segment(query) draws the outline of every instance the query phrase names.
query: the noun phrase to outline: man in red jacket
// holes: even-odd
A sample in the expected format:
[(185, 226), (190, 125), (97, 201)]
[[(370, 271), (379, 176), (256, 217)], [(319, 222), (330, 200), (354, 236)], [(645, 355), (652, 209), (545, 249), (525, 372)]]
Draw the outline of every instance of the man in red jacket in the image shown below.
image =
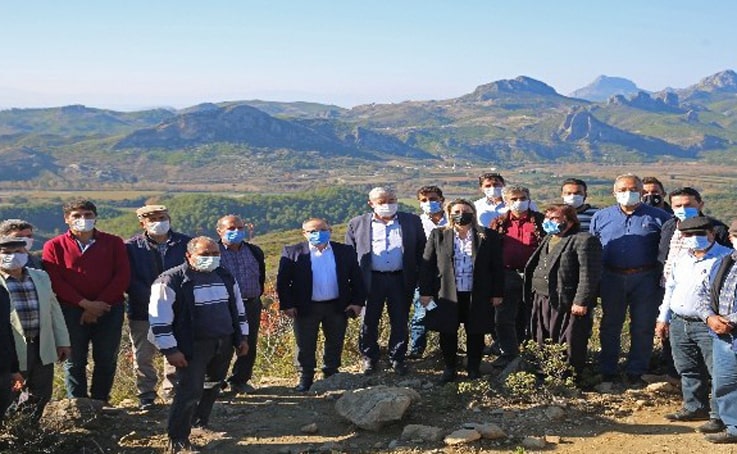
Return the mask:
[(89, 346), (91, 342), (94, 366), (89, 397), (99, 400), (108, 401), (115, 374), (124, 315), (123, 302), (130, 278), (130, 271), (127, 253), (121, 238), (100, 231), (95, 228), (97, 213), (96, 206), (89, 200), (75, 200), (64, 204), (63, 209), (65, 222), (69, 227), (69, 231), (50, 240), (43, 247), (43, 264), (51, 279), (53, 289), (61, 305), (71, 340), (72, 354), (65, 364), (65, 381), (68, 397), (88, 397), (86, 370)]

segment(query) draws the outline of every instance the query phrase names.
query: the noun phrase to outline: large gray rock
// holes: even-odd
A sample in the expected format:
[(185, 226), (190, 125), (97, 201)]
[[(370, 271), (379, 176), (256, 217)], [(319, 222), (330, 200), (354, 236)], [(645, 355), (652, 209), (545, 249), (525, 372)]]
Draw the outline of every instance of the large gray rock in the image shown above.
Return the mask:
[(58, 430), (66, 430), (78, 427), (92, 428), (99, 423), (99, 418), (102, 413), (105, 402), (98, 400), (83, 398), (76, 398), (72, 399), (65, 399), (49, 402), (44, 411), (41, 422), (44, 426)]
[(415, 424), (410, 424), (405, 426), (401, 435), (401, 439), (405, 441), (417, 440), (433, 442), (443, 440), (443, 429), (438, 427)]
[(408, 388), (381, 386), (346, 391), (336, 403), (336, 411), (343, 417), (362, 429), (374, 431), (378, 430), (387, 423), (401, 420), (407, 410), (413, 402), (419, 402), (421, 398), (417, 392)]

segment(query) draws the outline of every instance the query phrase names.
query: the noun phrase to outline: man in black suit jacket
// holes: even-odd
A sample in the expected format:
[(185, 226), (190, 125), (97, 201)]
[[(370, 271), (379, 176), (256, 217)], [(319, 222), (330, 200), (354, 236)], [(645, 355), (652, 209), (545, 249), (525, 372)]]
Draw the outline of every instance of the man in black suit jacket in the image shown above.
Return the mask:
[(402, 375), (407, 371), (404, 360), (407, 351), (409, 310), (417, 283), (419, 269), (426, 240), (421, 220), (417, 215), (397, 211), (397, 198), (394, 192), (388, 188), (376, 187), (369, 192), (369, 204), (374, 212), (350, 219), (345, 242), (355, 248), (368, 296), (359, 339), (359, 348), (363, 356), (364, 373), (374, 373), (379, 357), (378, 328), (386, 300), (390, 323), (389, 355), (395, 372)]
[(354, 318), (358, 316), (364, 303), (366, 295), (354, 250), (350, 246), (330, 241), (330, 228), (325, 220), (314, 218), (303, 222), (303, 233), (307, 241), (285, 247), (282, 253), (277, 279), (277, 290), (280, 300), (280, 307), (286, 315), (294, 319), (294, 328), (297, 347), (296, 360), (300, 374), (300, 381), (296, 391), (306, 392), (312, 386), (316, 360), (316, 346), (319, 328), (321, 324), (325, 340), (322, 371), (326, 378), (336, 373), (341, 365), (341, 358), (348, 317)]

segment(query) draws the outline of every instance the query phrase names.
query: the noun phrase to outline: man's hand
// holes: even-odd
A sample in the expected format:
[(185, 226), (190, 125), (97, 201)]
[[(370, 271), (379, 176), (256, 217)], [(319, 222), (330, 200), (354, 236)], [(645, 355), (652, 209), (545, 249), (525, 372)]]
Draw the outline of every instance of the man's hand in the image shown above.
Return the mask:
[(99, 316), (96, 315), (86, 310), (82, 313), (80, 320), (80, 325), (91, 324), (93, 324), (97, 323)]
[(662, 340), (665, 341), (669, 336), (669, 324), (665, 322), (657, 322), (656, 324), (655, 331), (656, 335)]
[(491, 300), (492, 305), (495, 307), (496, 307), (500, 306), (503, 302), (503, 297), (492, 297)]
[(185, 357), (181, 352), (178, 351), (173, 353), (166, 355), (166, 358), (169, 364), (178, 368), (188, 367), (188, 363)]
[(248, 354), (249, 350), (248, 337), (244, 336), (239, 345), (236, 352), (236, 355), (240, 357), (242, 356), (246, 356)]
[(587, 306), (585, 306), (574, 303), (571, 307), (571, 314), (575, 316), (584, 316), (587, 314), (588, 310)]
[(92, 301), (84, 299), (78, 304), (81, 308), (97, 317), (99, 317), (106, 313), (110, 311), (111, 307), (110, 305), (104, 302), (100, 301)]
[(355, 318), (359, 316), (362, 310), (362, 307), (358, 305), (350, 305), (348, 306), (347, 306), (344, 312), (351, 318)]
[(707, 318), (706, 322), (709, 327), (716, 333), (720, 335), (727, 334), (731, 332), (733, 328), (732, 324), (725, 318), (720, 315), (712, 315)]
[(284, 310), (284, 314), (288, 317), (293, 319), (294, 318), (297, 316), (297, 309), (295, 308), (292, 308)]
[(11, 379), (11, 390), (14, 392), (18, 392), (22, 390), (24, 384), (24, 380), (22, 375), (18, 372), (12, 374)]
[(69, 358), (71, 354), (71, 348), (69, 347), (58, 347), (56, 348), (57, 354), (57, 358), (58, 362), (62, 362)]
[(433, 299), (432, 296), (420, 296), (419, 300), (421, 305), (424, 307), (426, 307), (430, 302)]

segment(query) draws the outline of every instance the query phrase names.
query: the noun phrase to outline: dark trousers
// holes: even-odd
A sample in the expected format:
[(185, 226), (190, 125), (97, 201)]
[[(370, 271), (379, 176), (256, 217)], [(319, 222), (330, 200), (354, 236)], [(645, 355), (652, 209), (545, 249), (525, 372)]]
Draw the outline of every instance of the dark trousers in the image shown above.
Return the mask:
[(347, 324), (347, 316), (343, 312), (336, 309), (337, 301), (330, 303), (325, 302), (317, 303), (312, 303), (306, 313), (298, 313), (294, 325), (294, 329), (296, 344), (296, 364), (301, 376), (308, 379), (312, 379), (316, 366), (316, 353), (318, 334), (321, 325), (325, 341), (324, 346), (323, 363), (322, 372), (328, 374), (333, 374), (337, 372), (341, 364), (341, 359)]
[(227, 380), (231, 383), (238, 383), (245, 384), (252, 378), (253, 370), (257, 355), (258, 337), (262, 307), (262, 303), (259, 297), (254, 298), (244, 299), (249, 330), (248, 340), (249, 348), (248, 355), (237, 357), (233, 365), (231, 375)]
[(199, 339), (194, 341), (192, 357), (188, 361), (187, 367), (177, 368), (176, 377), (175, 392), (170, 410), (167, 429), (170, 440), (187, 440), (190, 434), (192, 424), (207, 425), (212, 408), (220, 390), (233, 354), (234, 349), (231, 336), (212, 339)]
[(12, 403), (13, 399), (13, 395), (11, 390), (12, 378), (12, 374), (9, 372), (0, 372), (0, 422), (2, 422), (4, 418), (6, 412), (9, 407)]
[(575, 316), (571, 314), (570, 310), (560, 311), (550, 304), (550, 297), (533, 292), (531, 323), (531, 334), (536, 342), (543, 345), (547, 339), (558, 344), (565, 344), (567, 348), (567, 361), (574, 369), (578, 375), (586, 364), (588, 342), (593, 322), (593, 317), (591, 307), (584, 316)]
[(21, 372), (25, 381), (25, 386), (28, 390), (31, 396), (28, 403), (34, 406), (32, 414), (34, 420), (39, 420), (43, 413), (45, 407), (51, 398), (53, 389), (54, 363), (43, 365), (40, 359), (38, 337), (35, 341), (27, 343), (27, 370)]
[(641, 375), (647, 372), (653, 348), (654, 329), (659, 306), (662, 301), (657, 301), (660, 294), (659, 280), (660, 276), (659, 268), (632, 274), (621, 274), (605, 270), (602, 276), (600, 287), (602, 307), (602, 318), (600, 328), (601, 351), (599, 360), (601, 373), (607, 375), (617, 374), (617, 367), (621, 346), (621, 336), (627, 310), (629, 307), (631, 345), (627, 360), (626, 372), (631, 375)]
[(495, 339), (501, 349), (504, 356), (517, 356), (519, 349), (519, 342), (526, 339), (529, 339), (528, 334), (529, 329), (530, 311), (526, 309), (522, 301), (523, 281), (520, 275), (514, 270), (507, 269), (505, 272), (504, 295), (502, 304), (498, 306), (494, 307), (494, 323)]
[(359, 338), (359, 348), (363, 356), (375, 363), (379, 358), (378, 329), (385, 302), (387, 307), (390, 325), (389, 354), (390, 360), (399, 362), (404, 361), (407, 349), (408, 339), (408, 321), (413, 289), (405, 291), (402, 273), (387, 274), (374, 272), (371, 277), (371, 288), (367, 300)]
[[(459, 323), (455, 330), (446, 332), (439, 332), (439, 341), (446, 369), (455, 369), (457, 361), (458, 337), (458, 328), (462, 322), (466, 327), (469, 315), (470, 297), (470, 292), (457, 292), (458, 304), (458, 317)], [(466, 332), (467, 370), (477, 372), (479, 369), (484, 347), (484, 333), (473, 334)]]
[(61, 305), (63, 311), (71, 342), (71, 356), (65, 363), (65, 382), (68, 398), (88, 398), (87, 379), (86, 372), (89, 348), (91, 343), (94, 366), (89, 396), (93, 399), (107, 401), (114, 381), (115, 376), (124, 315), (123, 305), (113, 306), (110, 311), (100, 317), (96, 324), (80, 324), (81, 315), (84, 309), (66, 305)]

